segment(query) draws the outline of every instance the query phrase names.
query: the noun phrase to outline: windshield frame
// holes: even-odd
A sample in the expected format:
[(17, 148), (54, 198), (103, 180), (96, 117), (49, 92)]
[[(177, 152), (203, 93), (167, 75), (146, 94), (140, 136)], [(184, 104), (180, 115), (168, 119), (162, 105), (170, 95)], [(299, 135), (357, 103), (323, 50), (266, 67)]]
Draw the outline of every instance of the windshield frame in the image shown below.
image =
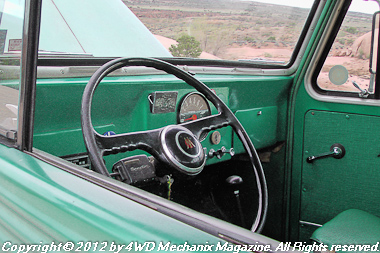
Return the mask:
[[(74, 57), (69, 56), (58, 58), (56, 54), (54, 58), (46, 54), (38, 58), (38, 48), (41, 19), (41, 14), (42, 0), (26, 0), (25, 4), (23, 40), (21, 56), (21, 72), (18, 126), (17, 132), (16, 145), (19, 149), (23, 150), (32, 151), (33, 144), (33, 123), (35, 107), (35, 101), (37, 73), (37, 66), (44, 66), (48, 67), (55, 66), (99, 66), (115, 58), (84, 57), (86, 56)], [(251, 69), (253, 68), (282, 70), (292, 68), (302, 47), (306, 42), (305, 39), (318, 7), (321, 0), (316, 0), (311, 9), (291, 58), (287, 65), (261, 64), (235, 61), (181, 58), (158, 58), (173, 64), (177, 65), (198, 66), (230, 68), (244, 68)]]
[(21, 66), (20, 95), (18, 109), (18, 121), (17, 140), (16, 144), (19, 150), (32, 152), (33, 142), (33, 127), (35, 107), (36, 86), (37, 74), (37, 63), (39, 38), (41, 15), (42, 0), (25, 0), (24, 25), (21, 58)]
[[(297, 61), (297, 56), (301, 53), (302, 45), (307, 42), (306, 38), (317, 12), (317, 10), (321, 2), (320, 0), (315, 0), (311, 8), (309, 13), (293, 51), (291, 57), (287, 63), (283, 65), (274, 64), (269, 62), (267, 63), (263, 63), (243, 61), (204, 59), (177, 57), (151, 57), (168, 62), (175, 65), (197, 66), (208, 67), (234, 68), (255, 69), (272, 69), (277, 70), (291, 69), (293, 70), (286, 74), (293, 74), (301, 61)], [(38, 59), (38, 66), (48, 67), (52, 66), (100, 66), (111, 60), (115, 59), (115, 57), (88, 57), (84, 56), (76, 57), (59, 57), (56, 55), (41, 55)]]

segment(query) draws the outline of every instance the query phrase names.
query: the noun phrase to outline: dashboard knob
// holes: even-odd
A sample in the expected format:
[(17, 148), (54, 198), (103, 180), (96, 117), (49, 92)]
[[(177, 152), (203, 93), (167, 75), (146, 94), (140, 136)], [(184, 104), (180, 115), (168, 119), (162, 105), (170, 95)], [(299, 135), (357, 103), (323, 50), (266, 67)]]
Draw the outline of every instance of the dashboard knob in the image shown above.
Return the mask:
[(216, 152), (214, 149), (210, 149), (208, 155), (209, 158), (213, 158), (215, 156), (219, 159), (221, 159), (226, 153), (230, 154), (231, 157), (235, 155), (235, 152), (233, 148), (227, 149), (223, 146), (218, 150)]

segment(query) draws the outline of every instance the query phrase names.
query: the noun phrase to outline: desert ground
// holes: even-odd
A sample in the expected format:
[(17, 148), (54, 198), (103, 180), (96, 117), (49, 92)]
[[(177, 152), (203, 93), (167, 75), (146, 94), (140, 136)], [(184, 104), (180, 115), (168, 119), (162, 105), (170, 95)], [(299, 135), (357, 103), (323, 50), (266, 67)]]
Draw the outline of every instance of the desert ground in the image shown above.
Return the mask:
[[(251, 1), (231, 0), (208, 1), (204, 0), (168, 0), (157, 3), (153, 0), (124, 0), (125, 3), (167, 49), (174, 44), (181, 34), (187, 34), (193, 36), (199, 42), (203, 51), (199, 58), (234, 60), (245, 60), (266, 59), (281, 64), (288, 63), (308, 15), (308, 9), (288, 7)], [(343, 24), (326, 61), (318, 78), (318, 84), (322, 89), (333, 90), (358, 91), (350, 82), (355, 81), (363, 88), (368, 89), (370, 76), (369, 71), (369, 44), (367, 40), (371, 30), (371, 15), (359, 13), (350, 12)], [(349, 79), (345, 84), (338, 86), (332, 84), (328, 78), (328, 72), (334, 65), (343, 65), (348, 69)]]

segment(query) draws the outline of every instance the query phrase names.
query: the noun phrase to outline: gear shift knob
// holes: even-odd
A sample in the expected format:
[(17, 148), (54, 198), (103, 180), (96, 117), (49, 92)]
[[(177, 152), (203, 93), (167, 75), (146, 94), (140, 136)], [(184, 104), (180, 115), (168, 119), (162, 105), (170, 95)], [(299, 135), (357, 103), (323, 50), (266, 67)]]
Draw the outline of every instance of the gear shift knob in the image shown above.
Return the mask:
[(242, 226), (245, 227), (245, 221), (243, 212), (240, 200), (239, 192), (240, 194), (239, 187), (240, 189), (239, 184), (240, 186), (243, 182), (243, 180), (240, 176), (234, 175), (227, 177), (226, 181), (230, 186), (234, 188), (234, 193), (236, 200), (241, 223)]
[(243, 179), (239, 176), (235, 175), (231, 175), (233, 176), (229, 176), (226, 180), (227, 183), (232, 186), (233, 185), (239, 185), (243, 183)]

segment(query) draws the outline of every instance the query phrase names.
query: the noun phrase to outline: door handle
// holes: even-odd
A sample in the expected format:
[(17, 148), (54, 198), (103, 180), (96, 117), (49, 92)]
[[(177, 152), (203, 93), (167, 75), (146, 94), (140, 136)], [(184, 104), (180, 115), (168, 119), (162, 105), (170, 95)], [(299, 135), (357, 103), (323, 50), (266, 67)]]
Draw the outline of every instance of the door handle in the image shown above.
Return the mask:
[(319, 159), (330, 157), (337, 158), (335, 159), (340, 159), (344, 157), (346, 152), (344, 146), (338, 143), (335, 144), (333, 144), (330, 148), (330, 152), (322, 153), (323, 154), (310, 156), (305, 160), (309, 163), (311, 163), (316, 160)]

